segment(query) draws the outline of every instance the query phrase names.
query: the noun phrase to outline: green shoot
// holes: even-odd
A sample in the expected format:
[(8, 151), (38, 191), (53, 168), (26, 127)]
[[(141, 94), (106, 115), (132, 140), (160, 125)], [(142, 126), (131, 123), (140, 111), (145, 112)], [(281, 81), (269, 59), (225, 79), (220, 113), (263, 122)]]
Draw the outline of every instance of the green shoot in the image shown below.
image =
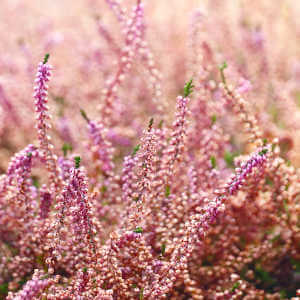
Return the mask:
[(143, 294), (144, 290), (144, 288), (141, 288), (140, 291), (139, 296), (139, 300), (143, 300), (144, 298)]
[(164, 120), (161, 120), (158, 125), (158, 128), (161, 129), (162, 129), (162, 125), (163, 127)]
[(80, 112), (83, 118), (89, 123), (90, 121), (88, 117), (87, 116), (86, 112), (82, 109), (80, 109)]
[(75, 156), (77, 157), (74, 157), (75, 164), (75, 168), (78, 169), (80, 166), (81, 159), (80, 156)]
[(226, 62), (223, 63), (223, 64), (219, 66), (220, 74), (221, 74), (221, 78), (223, 83), (226, 84), (226, 79), (224, 73), (224, 71), (228, 66)]
[(238, 283), (237, 281), (235, 284), (234, 282), (233, 288), (232, 286), (231, 292), (234, 292), (240, 285), (239, 281)]
[(261, 157), (262, 156), (265, 155), (268, 151), (268, 149), (264, 149), (262, 150), (258, 153)]
[(50, 55), (49, 53), (46, 53), (44, 57), (43, 64), (46, 64), (48, 62)]
[(138, 151), (139, 151), (140, 147), (139, 143), (138, 145), (134, 147), (132, 154), (132, 156), (135, 156)]
[(133, 230), (133, 232), (138, 233), (142, 233), (143, 231), (143, 229), (141, 227), (137, 227), (137, 228)]
[(170, 195), (170, 187), (168, 184), (165, 189), (165, 197), (169, 197)]
[(216, 123), (217, 117), (216, 115), (212, 115), (211, 120), (212, 125), (214, 125)]
[(154, 121), (154, 118), (151, 118), (149, 122), (149, 124), (148, 128), (151, 129), (153, 125)]
[(68, 151), (72, 151), (72, 145), (67, 143), (64, 143), (62, 147), (62, 152), (63, 150), (64, 157), (66, 157), (68, 153)]
[(215, 156), (211, 156), (210, 159), (211, 165), (214, 170), (216, 167), (216, 160)]
[(194, 86), (193, 83), (193, 79), (192, 79), (186, 83), (184, 87), (184, 96), (185, 98), (189, 96), (193, 91)]

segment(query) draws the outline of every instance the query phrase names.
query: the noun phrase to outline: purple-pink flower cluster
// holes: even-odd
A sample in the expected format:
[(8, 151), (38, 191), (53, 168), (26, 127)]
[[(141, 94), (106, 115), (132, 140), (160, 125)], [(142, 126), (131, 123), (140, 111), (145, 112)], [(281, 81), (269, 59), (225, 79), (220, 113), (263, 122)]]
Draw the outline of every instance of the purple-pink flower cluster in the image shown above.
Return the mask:
[[(297, 36), (297, 1), (244, 0), (241, 6), (228, 1), (203, 1), (201, 8), (195, 8), (193, 1), (173, 1), (171, 10), (167, 1), (92, 1), (78, 0), (68, 7), (66, 1), (51, 4), (44, 0), (42, 18), (33, 17), (42, 9), (33, 1), (5, 1), (1, 4), (0, 17), (5, 30), (0, 26), (0, 35), (9, 50), (1, 49), (0, 62), (0, 299), (49, 300), (164, 300), (227, 300), (299, 299), (299, 211), (300, 187), (298, 125), (300, 120), (299, 101), (298, 47), (292, 37)], [(49, 53), (38, 66), (34, 84), (32, 71), (41, 51), (51, 53), (51, 61), (55, 68), (48, 63)], [(288, 41), (289, 47), (281, 49)]]

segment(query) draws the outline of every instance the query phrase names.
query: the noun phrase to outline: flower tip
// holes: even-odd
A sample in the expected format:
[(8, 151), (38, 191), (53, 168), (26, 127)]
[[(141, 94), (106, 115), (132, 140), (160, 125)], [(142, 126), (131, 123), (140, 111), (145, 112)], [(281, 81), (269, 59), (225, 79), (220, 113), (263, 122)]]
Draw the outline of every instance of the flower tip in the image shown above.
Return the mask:
[(152, 127), (154, 122), (154, 118), (151, 118), (149, 122), (149, 128), (151, 128)]
[(165, 188), (165, 197), (168, 198), (170, 196), (171, 192), (170, 186), (168, 184)]
[(192, 79), (186, 83), (184, 87), (184, 96), (185, 98), (189, 96), (193, 91), (194, 86), (193, 83), (193, 79)]
[(224, 61), (223, 64), (220, 65), (219, 68), (221, 75), (221, 77), (223, 84), (226, 84), (226, 79), (224, 73), (224, 71), (228, 66), (226, 61)]
[(77, 157), (74, 157), (75, 164), (75, 168), (78, 169), (80, 166), (81, 159), (80, 156), (75, 156)]
[(212, 125), (214, 125), (216, 123), (217, 117), (216, 115), (212, 115), (211, 120)]
[(266, 149), (262, 149), (258, 154), (261, 156), (265, 155), (268, 151), (268, 149), (264, 148)]
[(86, 112), (82, 109), (80, 109), (80, 112), (83, 118), (88, 122), (90, 121), (88, 117), (87, 116)]
[(162, 129), (164, 121), (165, 120), (161, 120), (158, 125), (158, 128), (161, 129)]
[(228, 65), (226, 61), (224, 61), (219, 67), (220, 70), (222, 71), (228, 67)]
[(48, 62), (50, 55), (49, 53), (46, 53), (44, 57), (43, 64), (46, 64)]
[(62, 147), (62, 152), (63, 150), (64, 157), (66, 157), (68, 153), (68, 151), (72, 151), (73, 149), (72, 145), (68, 143), (64, 143)]
[(133, 232), (138, 233), (143, 233), (143, 229), (141, 227), (137, 227), (137, 228), (133, 230)]
[(134, 155), (139, 151), (140, 147), (139, 143), (133, 150), (132, 155), (132, 156), (136, 156)]

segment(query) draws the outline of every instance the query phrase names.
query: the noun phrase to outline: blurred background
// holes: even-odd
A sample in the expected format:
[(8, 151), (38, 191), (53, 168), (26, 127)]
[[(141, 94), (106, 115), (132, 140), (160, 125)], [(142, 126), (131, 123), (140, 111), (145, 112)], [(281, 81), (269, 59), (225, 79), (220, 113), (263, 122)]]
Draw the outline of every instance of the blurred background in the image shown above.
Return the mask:
[[(164, 119), (169, 123), (175, 107), (175, 97), (181, 92), (185, 82), (199, 70), (198, 58), (206, 63), (211, 71), (212, 84), (218, 84), (220, 78), (216, 68), (225, 60), (229, 65), (226, 75), (233, 85), (237, 85), (242, 78), (251, 82), (251, 90), (246, 96), (257, 115), (266, 137), (279, 136), (284, 156), (299, 166), (300, 86), (300, 2), (293, 0), (197, 0), (182, 1), (170, 0), (166, 1), (144, 1), (144, 39), (151, 54), (150, 59), (156, 77), (151, 78), (153, 85), (149, 87), (149, 74), (145, 71), (143, 58), (134, 58), (131, 69), (118, 90), (118, 99), (114, 108), (118, 122), (111, 127), (110, 138), (125, 153), (129, 152), (151, 116)], [(53, 75), (50, 85), (49, 105), (52, 115), (54, 145), (58, 152), (66, 141), (71, 144), (74, 150), (81, 152), (86, 134), (85, 124), (78, 110), (83, 106), (91, 118), (100, 118), (102, 92), (110, 78), (116, 73), (125, 38), (124, 27), (109, 4), (114, 1), (86, 0), (48, 0), (40, 1), (2, 0), (0, 10), (0, 150), (0, 171), (5, 171), (11, 155), (36, 139), (34, 127), (34, 102), (32, 96), (36, 67), (46, 53), (50, 53), (50, 62), (53, 66)], [(136, 1), (124, 1), (119, 3), (125, 14), (129, 16)], [(227, 127), (228, 134), (234, 135), (238, 127)], [(153, 102), (153, 86), (157, 93), (157, 99)], [(162, 107), (157, 109), (158, 101)]]

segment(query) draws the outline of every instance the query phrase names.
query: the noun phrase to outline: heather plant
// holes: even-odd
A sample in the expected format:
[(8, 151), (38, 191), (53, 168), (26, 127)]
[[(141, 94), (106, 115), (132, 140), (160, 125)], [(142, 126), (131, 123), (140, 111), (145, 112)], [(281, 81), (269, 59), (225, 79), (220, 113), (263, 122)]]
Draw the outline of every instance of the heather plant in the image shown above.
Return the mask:
[[(100, 300), (129, 299), (249, 299), (300, 299), (299, 205), (300, 182), (299, 137), (300, 53), (298, 39), (300, 34), (298, 2), (285, 0), (203, 1), (199, 9), (197, 1), (174, 1), (174, 8), (169, 9), (170, 2), (122, 1), (117, 0), (44, 2), (42, 9), (36, 1), (28, 2), (4, 0), (0, 12), (0, 34), (5, 44), (0, 46), (0, 299), (96, 299)], [(42, 10), (46, 14), (41, 18), (34, 18)], [(70, 15), (60, 15), (63, 7)]]

